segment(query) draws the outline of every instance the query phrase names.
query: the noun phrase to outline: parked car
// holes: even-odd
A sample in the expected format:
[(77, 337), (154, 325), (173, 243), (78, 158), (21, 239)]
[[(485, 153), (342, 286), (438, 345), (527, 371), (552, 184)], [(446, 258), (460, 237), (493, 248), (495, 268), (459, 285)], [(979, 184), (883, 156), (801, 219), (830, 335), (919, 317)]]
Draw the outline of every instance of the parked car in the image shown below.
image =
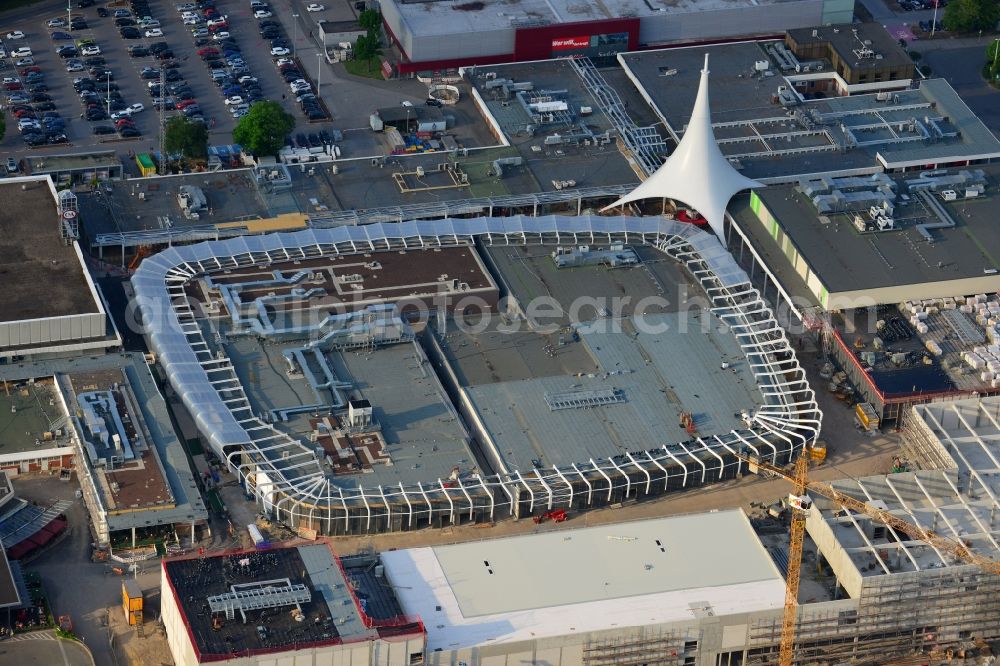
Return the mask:
[(10, 57), (15, 58), (23, 58), (32, 56), (32, 51), (28, 46), (23, 46), (15, 49), (10, 52)]
[(50, 34), (51, 39), (55, 41), (66, 41), (71, 40), (74, 38), (70, 33), (62, 31), (57, 31)]
[(92, 56), (101, 54), (101, 50), (99, 46), (95, 45), (84, 46), (81, 50), (81, 54), (85, 56)]
[(163, 31), (158, 28), (153, 28), (145, 31), (144, 35), (148, 38), (163, 37)]
[(48, 28), (55, 28), (64, 27), (66, 24), (66, 19), (60, 17), (56, 17), (48, 20), (46, 24)]
[(11, 40), (20, 40), (25, 38), (25, 34), (23, 31), (17, 30), (6, 34), (6, 39)]
[(325, 5), (312, 3), (306, 6), (306, 11), (311, 12), (319, 12), (325, 10)]

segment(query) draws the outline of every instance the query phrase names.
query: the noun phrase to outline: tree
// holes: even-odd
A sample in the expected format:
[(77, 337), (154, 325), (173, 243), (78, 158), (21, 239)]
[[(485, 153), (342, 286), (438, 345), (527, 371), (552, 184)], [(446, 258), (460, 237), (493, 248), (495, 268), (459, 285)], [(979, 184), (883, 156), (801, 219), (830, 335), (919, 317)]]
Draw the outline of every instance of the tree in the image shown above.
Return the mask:
[(995, 38), (986, 50), (986, 63), (984, 69), (984, 75), (994, 86), (1000, 76), (1000, 38)]
[(247, 114), (241, 118), (233, 131), (233, 139), (252, 155), (276, 155), (284, 144), (285, 139), (295, 126), (295, 118), (283, 109), (279, 103), (269, 100), (263, 100), (253, 104)]
[(168, 121), (165, 128), (165, 149), (168, 154), (180, 154), (187, 158), (202, 159), (207, 157), (208, 133), (206, 126), (202, 123), (194, 122), (182, 116), (175, 116)]
[(380, 30), (382, 22), (381, 14), (377, 10), (369, 9), (364, 11), (359, 15), (358, 20), (361, 28), (367, 31), (369, 35), (376, 33)]
[(995, 29), (1000, 18), (1000, 0), (952, 0), (945, 9), (943, 20), (943, 25), (946, 30), (958, 32), (969, 32), (986, 30), (991, 31)]
[(370, 33), (367, 35), (361, 35), (357, 38), (354, 49), (354, 58), (361, 60), (369, 60), (375, 57), (380, 52), (380, 44), (377, 36)]

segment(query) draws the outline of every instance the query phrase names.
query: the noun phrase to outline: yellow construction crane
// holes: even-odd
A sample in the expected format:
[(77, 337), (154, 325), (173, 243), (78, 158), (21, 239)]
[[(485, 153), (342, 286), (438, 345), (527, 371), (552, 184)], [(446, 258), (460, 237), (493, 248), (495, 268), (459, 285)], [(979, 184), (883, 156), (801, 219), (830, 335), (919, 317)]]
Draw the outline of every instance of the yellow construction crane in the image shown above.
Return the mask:
[(791, 475), (783, 469), (752, 456), (736, 453), (737, 457), (748, 463), (751, 472), (762, 471), (789, 481), (793, 486), (795, 492), (788, 498), (792, 514), (786, 583), (786, 591), (779, 656), (779, 666), (794, 666), (794, 645), (797, 620), (798, 597), (805, 526), (805, 513), (811, 504), (808, 493), (819, 495), (836, 502), (847, 509), (870, 517), (914, 539), (923, 541), (940, 551), (966, 563), (975, 565), (989, 573), (1000, 575), (1000, 561), (975, 553), (969, 544), (951, 539), (906, 521), (888, 511), (866, 503), (837, 490), (827, 483), (808, 480), (808, 469), (809, 451), (804, 451), (796, 460), (794, 471)]

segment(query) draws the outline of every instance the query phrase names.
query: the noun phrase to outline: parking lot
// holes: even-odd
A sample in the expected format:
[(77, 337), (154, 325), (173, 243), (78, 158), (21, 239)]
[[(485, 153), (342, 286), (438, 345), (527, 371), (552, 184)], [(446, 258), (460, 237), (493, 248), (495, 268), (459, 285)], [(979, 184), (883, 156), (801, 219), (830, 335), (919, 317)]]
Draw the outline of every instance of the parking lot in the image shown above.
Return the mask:
[[(33, 62), (28, 66), (37, 67), (54, 109), (64, 120), (68, 145), (34, 146), (29, 149), (56, 152), (76, 152), (95, 147), (116, 147), (122, 153), (155, 150), (158, 145), (159, 114), (153, 107), (148, 84), (159, 80), (141, 78), (143, 68), (159, 68), (160, 60), (153, 56), (130, 57), (128, 47), (164, 42), (173, 53), (176, 70), (190, 89), (209, 128), (210, 143), (231, 143), (231, 133), (236, 121), (226, 104), (222, 89), (213, 82), (210, 68), (196, 53), (199, 49), (217, 44), (211, 35), (198, 41), (191, 33), (194, 26), (184, 25), (177, 2), (149, 0), (147, 13), (157, 20), (163, 36), (145, 37), (140, 27), (140, 39), (124, 39), (111, 7), (101, 11), (109, 16), (98, 16), (99, 5), (67, 11), (54, 2), (39, 3), (29, 12), (14, 12), (0, 16), (0, 36), (15, 30), (25, 33), (23, 39), (3, 40), (6, 49), (29, 46)], [(286, 83), (279, 75), (270, 53), (270, 44), (261, 37), (248, 0), (224, 0), (214, 4), (218, 12), (226, 16), (228, 31), (241, 53), (247, 73), (257, 78), (261, 97), (278, 100), (294, 115), (301, 127), (311, 132), (333, 129), (332, 123), (308, 126)], [(112, 120), (89, 121), (84, 118), (85, 106), (72, 84), (79, 78), (94, 78), (92, 101), (107, 112), (108, 93), (122, 100), (111, 108), (139, 103), (145, 108), (130, 118), (142, 136), (124, 141), (116, 134), (94, 135), (94, 125), (111, 126)], [(98, 56), (112, 73), (111, 85), (87, 71), (91, 64), (82, 53), (60, 57), (55, 50), (61, 46), (75, 45), (82, 40), (91, 40), (101, 49)], [(18, 131), (16, 119), (8, 116), (8, 131), (0, 147), (8, 155), (20, 156), (29, 150)], [(19, 67), (13, 67), (13, 59), (5, 58), (2, 76), (23, 79)], [(71, 19), (84, 19), (86, 28), (72, 30), (58, 21), (67, 22)], [(79, 59), (85, 71), (67, 72), (67, 60)], [(70, 39), (52, 40), (52, 32), (68, 32)], [(285, 38), (284, 31), (279, 25), (280, 37)]]
[[(230, 144), (236, 121), (225, 103), (224, 91), (212, 81), (211, 69), (197, 51), (220, 44), (210, 35), (196, 39), (191, 30), (205, 24), (185, 25), (179, 0), (146, 0), (149, 15), (156, 19), (163, 36), (123, 39), (112, 6), (103, 10), (109, 16), (98, 16), (102, 3), (85, 8), (73, 7), (69, 13), (59, 0), (46, 0), (25, 9), (0, 13), (0, 37), (13, 30), (22, 30), (26, 37), (6, 43), (29, 46), (56, 109), (66, 123), (65, 132), (69, 145), (39, 147), (30, 149), (52, 153), (79, 153), (95, 149), (114, 149), (124, 158), (134, 153), (158, 150), (159, 141), (159, 112), (154, 109), (147, 84), (158, 80), (141, 78), (143, 68), (160, 68), (160, 61), (152, 56), (129, 57), (129, 47), (165, 44), (173, 54), (176, 75), (182, 77), (205, 118), (211, 144)], [(399, 104), (404, 100), (420, 105), (426, 97), (426, 86), (415, 80), (381, 81), (349, 76), (340, 64), (330, 64), (316, 56), (322, 54), (309, 30), (319, 18), (357, 13), (349, 0), (328, 0), (326, 12), (305, 12), (306, 3), (299, 0), (264, 0), (273, 16), (255, 18), (250, 0), (214, 0), (215, 10), (226, 19), (228, 32), (248, 74), (255, 76), (261, 97), (279, 102), (297, 119), (293, 139), (340, 134), (343, 157), (365, 157), (385, 153), (380, 137), (367, 128), (368, 115), (377, 108)], [(93, 40), (113, 78), (121, 106), (141, 103), (145, 108), (130, 118), (141, 136), (122, 141), (117, 134), (94, 135), (93, 126), (111, 127), (111, 120), (88, 121), (80, 116), (86, 110), (73, 86), (74, 79), (92, 76), (87, 72), (66, 72), (66, 59), (55, 54), (58, 47), (87, 39)], [(302, 75), (314, 85), (319, 77), (323, 82), (317, 94), (332, 117), (330, 121), (309, 123), (271, 55), (271, 42), (260, 35), (262, 21), (271, 21), (279, 39), (284, 39)], [(445, 110), (454, 120), (454, 133), (460, 145), (471, 147), (490, 145), (494, 142), (467, 96), (457, 106)], [(0, 145), (3, 155), (19, 158), (28, 152), (14, 123), (8, 115), (8, 132)], [(71, 40), (52, 40), (50, 33), (65, 31), (64, 27), (47, 27), (49, 20), (71, 16), (85, 19), (87, 28), (71, 31)], [(91, 102), (107, 110), (107, 81), (95, 80)], [(127, 169), (136, 176), (139, 170), (126, 159)], [(3, 75), (20, 75), (15, 69), (8, 67)], [(166, 117), (180, 112), (168, 110)]]

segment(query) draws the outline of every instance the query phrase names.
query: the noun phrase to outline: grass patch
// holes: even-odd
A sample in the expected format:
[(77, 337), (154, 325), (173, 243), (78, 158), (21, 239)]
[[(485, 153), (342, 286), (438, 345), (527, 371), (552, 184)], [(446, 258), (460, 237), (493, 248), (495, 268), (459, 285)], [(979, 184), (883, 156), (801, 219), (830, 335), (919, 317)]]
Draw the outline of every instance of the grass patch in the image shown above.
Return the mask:
[(384, 79), (381, 67), (381, 61), (377, 58), (369, 58), (371, 59), (360, 60), (356, 59), (350, 60), (344, 62), (345, 70), (351, 75), (370, 78), (380, 80)]

